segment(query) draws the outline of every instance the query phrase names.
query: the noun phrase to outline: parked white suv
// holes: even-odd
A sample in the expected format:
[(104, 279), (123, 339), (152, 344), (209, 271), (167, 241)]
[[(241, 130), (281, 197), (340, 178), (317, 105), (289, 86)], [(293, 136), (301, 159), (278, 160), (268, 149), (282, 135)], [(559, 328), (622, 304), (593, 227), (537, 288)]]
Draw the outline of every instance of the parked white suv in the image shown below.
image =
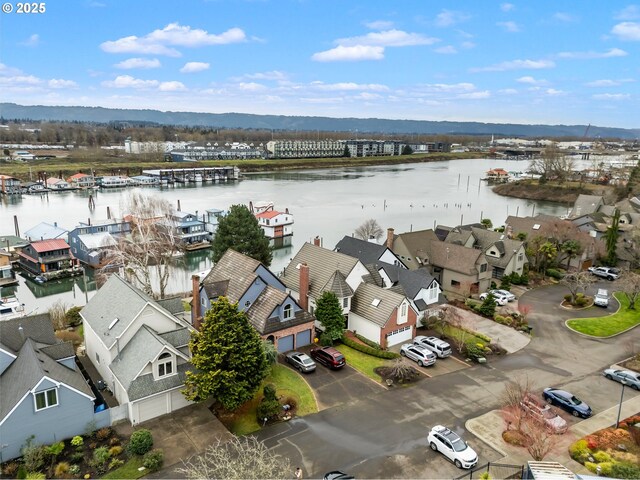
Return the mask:
[(450, 344), (436, 337), (432, 336), (423, 336), (422, 335), (414, 337), (414, 344), (419, 345), (425, 347), (430, 350), (436, 354), (438, 358), (444, 358), (450, 356), (452, 352)]
[(608, 291), (605, 289), (599, 289), (594, 297), (594, 304), (597, 306), (606, 307), (604, 308), (608, 307), (609, 302), (609, 298)]
[(419, 345), (407, 344), (402, 344), (400, 351), (401, 355), (405, 356), (417, 362), (420, 367), (433, 365), (436, 361), (436, 355), (425, 347)]
[(470, 469), (477, 465), (478, 461), (478, 455), (459, 435), (445, 427), (440, 425), (436, 425), (431, 429), (427, 440), (431, 449), (441, 453), (451, 461), (459, 468)]
[(490, 291), (480, 294), (479, 298), (483, 301), (490, 295), (492, 295), (497, 305), (502, 306), (506, 305), (507, 304), (509, 300), (508, 300), (507, 296), (501, 294), (496, 290), (488, 290)]

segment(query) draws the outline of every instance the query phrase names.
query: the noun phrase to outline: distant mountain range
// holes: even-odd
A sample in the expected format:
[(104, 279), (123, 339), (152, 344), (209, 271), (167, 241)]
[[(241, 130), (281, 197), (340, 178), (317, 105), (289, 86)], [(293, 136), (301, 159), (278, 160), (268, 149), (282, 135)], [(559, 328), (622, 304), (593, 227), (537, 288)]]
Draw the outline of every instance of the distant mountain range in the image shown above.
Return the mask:
[[(223, 113), (223, 114), (132, 109), (116, 109), (97, 107), (67, 106), (25, 106), (12, 103), (0, 103), (0, 117), (8, 120), (15, 119), (25, 119), (45, 121), (71, 121), (104, 123), (115, 122), (130, 122), (182, 126), (205, 126), (217, 128), (259, 129), (315, 131), (357, 132), (361, 135), (368, 133), (408, 134), (467, 135), (488, 135), (547, 138), (552, 137), (573, 137), (582, 138), (587, 130), (587, 125), (540, 125), (439, 121), (344, 118), (272, 115), (260, 115), (237, 113)], [(592, 126), (588, 130), (588, 139), (607, 138), (635, 139), (640, 137), (640, 129), (630, 129)]]

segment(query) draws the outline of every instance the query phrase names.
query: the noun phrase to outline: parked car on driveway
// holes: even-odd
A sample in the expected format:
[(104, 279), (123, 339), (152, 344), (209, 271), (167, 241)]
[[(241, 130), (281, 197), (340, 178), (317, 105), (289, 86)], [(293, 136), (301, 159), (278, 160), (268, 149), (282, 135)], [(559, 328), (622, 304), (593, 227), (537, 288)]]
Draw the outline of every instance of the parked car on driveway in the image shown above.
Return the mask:
[(400, 350), (400, 354), (417, 362), (420, 367), (433, 365), (436, 361), (436, 355), (432, 351), (425, 347), (419, 345), (409, 344), (403, 344)]
[(285, 359), (287, 363), (288, 363), (301, 372), (311, 372), (316, 370), (316, 364), (307, 354), (299, 352), (294, 351), (286, 354)]
[(550, 405), (540, 405), (533, 397), (525, 397), (521, 403), (521, 407), (525, 413), (536, 421), (542, 424), (551, 432), (561, 434), (565, 432), (568, 428), (567, 422), (563, 418), (558, 415)]
[(551, 405), (556, 405), (572, 414), (573, 416), (587, 418), (591, 416), (592, 412), (591, 408), (584, 402), (569, 392), (562, 390), (549, 387), (544, 389), (543, 394), (545, 401)]
[(494, 289), (488, 291), (493, 294), (495, 296), (499, 296), (506, 297), (507, 301), (511, 302), (512, 301), (516, 300), (516, 296), (514, 294), (507, 290), (501, 289)]
[(609, 368), (604, 370), (603, 374), (606, 378), (617, 381), (621, 383), (624, 381), (626, 385), (636, 390), (640, 390), (640, 374), (628, 370), (614, 369)]
[(337, 471), (332, 471), (327, 473), (323, 475), (323, 480), (352, 480), (356, 478), (352, 475), (339, 470), (335, 470)]
[(431, 430), (428, 436), (427, 440), (431, 449), (442, 454), (451, 461), (459, 468), (470, 469), (477, 465), (478, 461), (478, 455), (459, 435), (447, 428), (440, 425), (436, 425)]
[(599, 289), (594, 297), (594, 304), (597, 306), (606, 307), (604, 308), (608, 307), (609, 302), (609, 298), (608, 291), (605, 289)]
[(508, 302), (508, 300), (506, 296), (495, 293), (493, 293), (497, 291), (495, 290), (488, 290), (490, 291), (480, 294), (479, 298), (483, 301), (490, 295), (492, 295), (497, 305), (502, 306), (506, 305)]
[(346, 362), (345, 357), (336, 349), (332, 347), (318, 347), (311, 349), (310, 356), (316, 361), (329, 368), (334, 369), (339, 369), (345, 366)]
[(432, 336), (425, 336), (419, 335), (414, 338), (414, 344), (419, 345), (425, 347), (435, 353), (438, 358), (444, 358), (450, 356), (452, 352), (450, 344), (436, 337)]
[(611, 281), (615, 280), (620, 276), (620, 272), (617, 268), (609, 267), (588, 267), (588, 271), (592, 273), (593, 275), (604, 278)]

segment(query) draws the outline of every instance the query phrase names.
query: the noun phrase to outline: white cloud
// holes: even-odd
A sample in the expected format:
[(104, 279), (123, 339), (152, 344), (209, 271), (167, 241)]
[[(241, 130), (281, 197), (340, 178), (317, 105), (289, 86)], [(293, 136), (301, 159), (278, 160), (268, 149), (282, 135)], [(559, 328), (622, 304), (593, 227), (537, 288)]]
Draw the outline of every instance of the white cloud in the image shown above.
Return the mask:
[(0, 85), (7, 86), (32, 86), (41, 85), (43, 81), (40, 79), (32, 75), (19, 75), (15, 76), (0, 76)]
[(569, 13), (563, 12), (557, 12), (553, 14), (552, 18), (557, 21), (565, 23), (572, 23), (578, 21), (578, 18), (574, 15)]
[(447, 10), (445, 9), (440, 12), (436, 17), (436, 21), (435, 22), (438, 27), (448, 27), (469, 20), (471, 16), (463, 12)]
[(462, 93), (473, 92), (476, 88), (473, 83), (465, 82), (461, 82), (454, 84), (427, 84), (419, 85), (418, 88), (429, 92), (438, 93)]
[(161, 62), (157, 59), (135, 58), (130, 58), (114, 65), (114, 67), (121, 69), (150, 69), (157, 68), (161, 67)]
[(263, 91), (267, 89), (267, 87), (259, 83), (253, 82), (242, 82), (237, 85), (240, 90), (254, 92)]
[(618, 20), (631, 20), (640, 19), (640, 8), (636, 5), (629, 5), (616, 13), (614, 18)]
[(514, 10), (515, 8), (515, 6), (513, 4), (509, 3), (504, 3), (500, 5), (500, 9), (504, 12), (508, 12)]
[(157, 90), (169, 92), (176, 91), (185, 91), (187, 90), (186, 86), (182, 83), (178, 81), (169, 81), (165, 82), (161, 82)]
[(173, 47), (178, 46), (191, 48), (242, 42), (246, 41), (246, 36), (243, 30), (239, 28), (232, 28), (220, 34), (211, 34), (201, 29), (193, 29), (189, 26), (183, 26), (177, 23), (171, 23), (162, 29), (158, 29), (142, 37), (133, 36), (123, 37), (117, 40), (103, 42), (100, 46), (103, 51), (110, 53), (135, 53), (164, 55), (177, 57), (182, 54)]
[(371, 32), (363, 36), (349, 37), (336, 40), (334, 43), (340, 46), (371, 46), (398, 47), (418, 45), (430, 45), (439, 41), (437, 38), (428, 37), (418, 33), (410, 33), (403, 31), (394, 29), (377, 32)]
[(606, 79), (602, 79), (586, 83), (585, 85), (591, 87), (607, 87), (618, 86), (622, 84), (627, 83), (634, 82), (634, 79), (622, 79), (618, 80)]
[(180, 72), (185, 73), (194, 73), (204, 71), (210, 69), (210, 64), (205, 62), (187, 62), (180, 70)]
[(606, 93), (602, 94), (595, 94), (591, 97), (597, 100), (624, 100), (630, 98), (630, 94), (615, 94)]
[(604, 58), (621, 57), (629, 55), (627, 52), (621, 49), (617, 48), (612, 48), (605, 52), (596, 52), (592, 51), (582, 52), (561, 52), (556, 55), (560, 58), (575, 59), (593, 59)]
[(504, 95), (513, 95), (518, 94), (518, 90), (517, 89), (507, 88), (509, 89), (504, 89), (498, 90), (498, 93)]
[(158, 87), (159, 83), (157, 80), (146, 80), (138, 79), (128, 75), (122, 75), (117, 77), (112, 81), (106, 81), (102, 82), (103, 86), (111, 88), (133, 88), (138, 89), (153, 88)]
[(22, 42), (20, 42), (20, 45), (29, 47), (33, 47), (38, 46), (40, 42), (40, 38), (38, 34), (32, 34), (29, 38)]
[(368, 22), (364, 24), (367, 28), (374, 30), (382, 30), (389, 29), (393, 28), (394, 23), (390, 21), (378, 20), (379, 21), (374, 21)]
[(354, 98), (366, 101), (377, 100), (383, 98), (381, 95), (373, 93), (367, 92), (361, 92), (361, 93), (353, 97)]
[(520, 83), (528, 84), (533, 85), (545, 85), (549, 82), (543, 79), (535, 79), (534, 77), (530, 76), (524, 76), (519, 78), (516, 81)]
[(23, 73), (21, 70), (13, 67), (10, 67), (2, 63), (0, 63), (0, 76), (7, 76), (11, 75), (13, 76), (22, 75)]
[(457, 49), (454, 46), (450, 45), (446, 45), (448, 46), (444, 46), (434, 49), (434, 52), (441, 54), (454, 54), (458, 53)]
[(379, 46), (358, 45), (349, 47), (341, 45), (326, 51), (318, 52), (312, 55), (312, 60), (322, 62), (345, 61), (380, 60), (384, 58), (384, 48)]
[(496, 25), (502, 28), (507, 32), (514, 33), (520, 32), (520, 28), (519, 27), (515, 22), (511, 21), (507, 21), (505, 22), (497, 22)]
[(611, 33), (617, 36), (620, 40), (633, 41), (640, 41), (640, 23), (634, 22), (621, 22), (613, 27)]
[(486, 90), (484, 91), (480, 91), (468, 93), (460, 94), (456, 97), (458, 98), (465, 99), (483, 99), (488, 98), (491, 96), (490, 91)]
[(476, 44), (473, 42), (469, 41), (465, 41), (461, 43), (461, 47), (466, 49), (470, 49), (475, 48)]
[(330, 84), (326, 84), (318, 81), (319, 82), (312, 82), (310, 85), (321, 90), (330, 91), (350, 91), (359, 90), (380, 91), (384, 91), (389, 90), (387, 86), (380, 84), (359, 84), (352, 82), (342, 82)]
[(489, 71), (502, 71), (524, 69), (546, 69), (555, 67), (555, 63), (550, 60), (519, 60), (507, 61), (503, 62), (486, 67), (474, 68), (470, 70), (476, 72)]
[(51, 79), (48, 81), (48, 85), (50, 88), (59, 89), (66, 88), (64, 89), (72, 88), (76, 88), (79, 86), (78, 85), (75, 81), (62, 79)]
[(240, 78), (263, 80), (280, 81), (288, 80), (288, 76), (283, 72), (274, 70), (275, 71), (261, 72), (250, 74), (246, 74)]
[(551, 88), (547, 89), (546, 89), (544, 93), (547, 95), (552, 96), (557, 96), (562, 95), (566, 92), (563, 92), (563, 91)]

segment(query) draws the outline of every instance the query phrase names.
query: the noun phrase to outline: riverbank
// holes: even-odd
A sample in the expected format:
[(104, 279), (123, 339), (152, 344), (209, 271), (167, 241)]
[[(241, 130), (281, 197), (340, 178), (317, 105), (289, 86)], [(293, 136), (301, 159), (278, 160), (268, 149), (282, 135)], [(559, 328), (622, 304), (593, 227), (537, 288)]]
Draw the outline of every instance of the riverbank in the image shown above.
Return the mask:
[(557, 184), (547, 184), (541, 185), (533, 180), (520, 180), (522, 181), (513, 182), (497, 185), (492, 188), (493, 192), (499, 195), (523, 199), (541, 201), (549, 201), (567, 204), (573, 204), (580, 194), (597, 195), (601, 195), (610, 198), (615, 196), (613, 187), (600, 185), (584, 184), (581, 186), (576, 182), (568, 182), (561, 185)]
[(238, 166), (242, 172), (267, 172), (287, 170), (325, 169), (343, 167), (356, 167), (434, 162), (441, 161), (483, 158), (482, 153), (437, 153), (379, 157), (354, 157), (289, 159), (218, 160), (193, 162), (167, 162), (156, 159), (139, 159), (134, 156), (94, 158), (78, 157), (67, 157), (43, 160), (30, 163), (8, 163), (0, 164), (0, 173), (27, 181), (44, 172), (49, 177), (67, 178), (77, 172), (92, 173), (96, 176), (121, 174), (132, 176), (141, 174), (143, 170), (170, 168), (193, 168), (231, 166)]

